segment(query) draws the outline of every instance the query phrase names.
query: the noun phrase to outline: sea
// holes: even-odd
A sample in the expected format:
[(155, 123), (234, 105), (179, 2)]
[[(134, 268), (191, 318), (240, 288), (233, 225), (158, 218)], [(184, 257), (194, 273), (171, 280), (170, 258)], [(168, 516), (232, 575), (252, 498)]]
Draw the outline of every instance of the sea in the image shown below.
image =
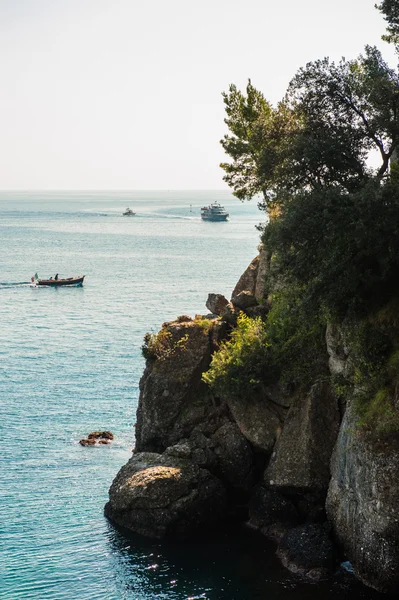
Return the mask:
[[(259, 232), (256, 227), (264, 218), (255, 201), (242, 204), (227, 191), (86, 191), (4, 192), (0, 192), (0, 426), (1, 454), (0, 518), (0, 598), (7, 600), (260, 600), (374, 598), (380, 597), (354, 581), (349, 568), (340, 570), (334, 580), (317, 584), (306, 583), (286, 571), (275, 558), (275, 547), (242, 527), (183, 543), (152, 541), (117, 530), (104, 518), (103, 509), (111, 482), (134, 448), (134, 431), (140, 379), (145, 365), (140, 350), (145, 332), (156, 332), (162, 323), (181, 315), (207, 314), (205, 304), (209, 292), (221, 293), (229, 298), (237, 280), (258, 252)], [(83, 288), (42, 288), (29, 285), (36, 272), (40, 278), (86, 275)], [(227, 222), (202, 222), (199, 209), (217, 199), (231, 215)], [(94, 430), (111, 430), (116, 438), (109, 446), (82, 447), (78, 441)], [(128, 206), (137, 213), (132, 218), (121, 215)]]

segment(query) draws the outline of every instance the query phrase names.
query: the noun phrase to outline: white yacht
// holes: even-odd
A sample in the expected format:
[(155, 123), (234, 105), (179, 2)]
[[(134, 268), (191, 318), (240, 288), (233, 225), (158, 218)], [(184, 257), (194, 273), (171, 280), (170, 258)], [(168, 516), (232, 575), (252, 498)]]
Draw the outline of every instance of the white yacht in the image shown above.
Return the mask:
[(201, 219), (208, 221), (224, 221), (228, 219), (229, 215), (223, 206), (221, 206), (219, 202), (215, 201), (210, 205), (206, 207), (201, 207)]

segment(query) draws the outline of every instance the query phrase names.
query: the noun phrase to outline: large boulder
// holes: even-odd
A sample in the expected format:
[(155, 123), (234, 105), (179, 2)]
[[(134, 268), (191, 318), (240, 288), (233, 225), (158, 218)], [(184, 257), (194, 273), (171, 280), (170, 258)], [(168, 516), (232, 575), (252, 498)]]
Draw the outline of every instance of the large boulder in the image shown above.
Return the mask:
[(159, 352), (156, 357), (148, 359), (145, 371), (140, 381), (140, 395), (137, 413), (136, 434), (136, 451), (161, 452), (169, 446), (176, 444), (179, 440), (188, 436), (196, 425), (205, 421), (217, 412), (211, 395), (200, 375), (209, 368), (211, 356), (211, 337), (208, 329), (199, 322), (191, 320), (185, 321), (176, 320), (170, 323), (165, 323), (160, 332), (153, 342), (151, 348), (153, 352)]
[(352, 403), (346, 410), (332, 460), (332, 477), (328, 492), (326, 509), (337, 539), (342, 546), (353, 566), (355, 573), (365, 584), (385, 593), (399, 594), (399, 438), (398, 434), (376, 437), (359, 430), (355, 408)]
[(242, 291), (236, 295), (232, 297), (231, 301), (234, 306), (244, 311), (249, 308), (256, 306), (258, 303), (255, 297), (251, 292), (247, 291)]
[(206, 302), (206, 306), (211, 313), (219, 316), (223, 314), (225, 308), (228, 303), (228, 301), (223, 294), (208, 293), (208, 298)]
[(260, 250), (260, 254), (252, 260), (250, 264), (241, 276), (232, 293), (232, 300), (244, 291), (248, 293), (259, 301), (267, 300), (267, 292), (266, 290), (268, 278), (270, 272), (271, 258), (270, 252), (262, 245), (259, 249)]
[(237, 321), (239, 316), (242, 311), (231, 302), (229, 302), (225, 307), (225, 308), (221, 316), (223, 321), (234, 327), (237, 325)]
[(198, 466), (208, 470), (220, 479), (225, 486), (231, 491), (247, 494), (253, 483), (253, 454), (251, 446), (241, 433), (236, 424), (226, 419), (223, 424), (212, 432), (208, 429), (204, 434), (198, 427), (194, 430), (188, 439), (181, 440), (178, 444), (167, 448), (164, 452), (164, 456), (168, 455), (180, 458), (186, 458)]
[(318, 383), (313, 385), (309, 393), (305, 398), (299, 397), (291, 407), (287, 415), (282, 432), (278, 440), (268, 467), (265, 473), (265, 484), (283, 490), (302, 493), (308, 491), (327, 491), (330, 477), (330, 460), (339, 429), (340, 415), (337, 400), (327, 383)]
[(119, 525), (134, 532), (153, 538), (175, 537), (183, 539), (196, 531), (210, 526), (223, 516), (225, 508), (225, 491), (219, 480), (204, 469), (192, 464), (189, 460), (153, 453), (136, 453), (120, 470), (113, 482), (109, 491), (109, 501), (105, 507), (105, 513), (108, 518)]
[(277, 438), (281, 430), (285, 415), (286, 409), (280, 405), (266, 400), (263, 394), (259, 393), (253, 393), (250, 398), (246, 399), (231, 397), (227, 398), (227, 403), (234, 419), (244, 437), (258, 450), (262, 451), (267, 454), (271, 453)]
[(255, 292), (256, 288), (258, 272), (260, 258), (257, 256), (252, 260), (250, 264), (241, 276), (234, 289), (232, 293), (232, 298), (236, 296), (240, 293), (244, 291), (248, 291), (251, 295), (255, 296)]

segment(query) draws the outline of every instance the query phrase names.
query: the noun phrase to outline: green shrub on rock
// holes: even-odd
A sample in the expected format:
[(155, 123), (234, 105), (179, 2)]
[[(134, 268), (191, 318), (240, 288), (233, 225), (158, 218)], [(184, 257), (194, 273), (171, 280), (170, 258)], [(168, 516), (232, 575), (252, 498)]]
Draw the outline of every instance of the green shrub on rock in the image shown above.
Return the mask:
[(308, 388), (316, 379), (327, 374), (327, 358), (325, 346), (325, 318), (317, 313), (311, 319), (303, 312), (299, 290), (287, 287), (274, 296), (271, 309), (263, 321), (261, 318), (251, 318), (241, 313), (238, 319), (237, 328), (233, 330), (230, 339), (223, 343), (219, 351), (214, 353), (209, 371), (203, 375), (203, 380), (207, 383), (220, 395), (232, 395), (247, 398), (254, 389), (280, 381), (284, 387), (297, 388)]
[(188, 339), (188, 334), (186, 334), (177, 340), (174, 340), (173, 335), (166, 328), (162, 328), (158, 333), (146, 333), (144, 337), (144, 343), (141, 348), (142, 354), (145, 359), (155, 359), (164, 360), (178, 351), (184, 350)]
[(391, 307), (396, 304), (391, 301), (387, 306), (382, 309), (375, 315), (371, 315), (363, 320), (357, 319), (346, 320), (341, 327), (349, 349), (350, 367), (346, 377), (336, 381), (335, 391), (347, 401), (354, 400), (358, 428), (372, 434), (386, 434), (399, 431), (399, 405), (398, 401), (399, 383), (399, 329), (393, 324), (397, 317), (391, 311)]
[(213, 388), (215, 392), (221, 395), (230, 394), (236, 396), (246, 396), (249, 392), (260, 384), (262, 375), (270, 369), (269, 355), (269, 345), (265, 325), (260, 318), (251, 319), (242, 312), (237, 320), (237, 326), (233, 331), (229, 340), (222, 343), (219, 351), (213, 354), (210, 370), (203, 374), (203, 380)]

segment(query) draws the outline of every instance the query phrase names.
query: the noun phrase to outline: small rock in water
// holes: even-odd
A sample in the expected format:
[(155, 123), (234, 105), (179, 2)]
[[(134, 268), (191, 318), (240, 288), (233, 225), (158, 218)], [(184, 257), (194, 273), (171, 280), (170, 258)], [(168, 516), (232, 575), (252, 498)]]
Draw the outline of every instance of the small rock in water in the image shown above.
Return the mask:
[(84, 446), (105, 445), (110, 443), (114, 439), (114, 435), (109, 431), (94, 431), (89, 434), (86, 438), (80, 440), (79, 443), (80, 445)]
[(95, 439), (90, 439), (86, 438), (88, 439), (81, 439), (79, 442), (80, 445), (85, 446), (95, 445)]
[(112, 440), (114, 438), (113, 434), (109, 431), (93, 431), (95, 432), (91, 432), (88, 436), (88, 439), (92, 439), (92, 438), (96, 439), (100, 439), (100, 438)]

